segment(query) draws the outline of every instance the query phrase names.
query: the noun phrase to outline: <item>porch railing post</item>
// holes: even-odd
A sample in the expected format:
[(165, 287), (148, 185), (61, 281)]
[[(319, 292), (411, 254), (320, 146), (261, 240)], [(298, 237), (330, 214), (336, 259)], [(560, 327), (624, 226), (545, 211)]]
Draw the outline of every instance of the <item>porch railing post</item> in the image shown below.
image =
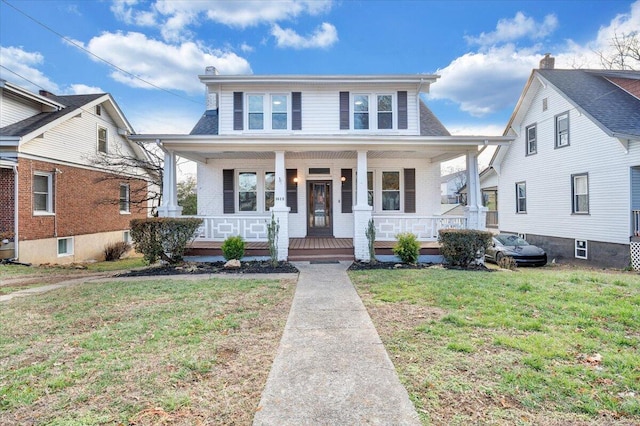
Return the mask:
[(472, 152), (468, 152), (466, 156), (467, 176), (467, 186), (468, 190), (467, 205), (465, 208), (465, 216), (467, 219), (467, 226), (469, 229), (486, 230), (486, 216), (487, 208), (482, 205), (480, 182), (478, 167), (478, 154), (477, 150)]
[(279, 223), (279, 231), (277, 236), (278, 258), (279, 261), (286, 261), (288, 257), (289, 235), (288, 230), (289, 230), (288, 223), (290, 208), (286, 206), (286, 176), (285, 155), (284, 151), (275, 151), (275, 196), (274, 205), (271, 209), (274, 219)]
[(372, 217), (372, 207), (368, 205), (367, 180), (367, 151), (357, 151), (357, 157), (356, 204), (353, 208), (354, 224), (354, 237), (353, 241), (354, 249), (354, 256), (356, 260), (367, 261), (371, 261), (366, 234), (367, 227)]
[(174, 152), (165, 150), (164, 155), (162, 199), (162, 204), (158, 208), (158, 214), (162, 217), (176, 217), (181, 215), (182, 211), (182, 207), (178, 206), (177, 201), (177, 183), (176, 156)]

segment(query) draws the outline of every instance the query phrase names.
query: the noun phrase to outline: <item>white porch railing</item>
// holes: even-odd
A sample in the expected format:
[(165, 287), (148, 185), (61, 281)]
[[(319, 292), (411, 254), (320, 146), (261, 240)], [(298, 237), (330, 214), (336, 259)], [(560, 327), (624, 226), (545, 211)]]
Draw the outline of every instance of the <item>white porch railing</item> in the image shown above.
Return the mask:
[(466, 218), (463, 216), (390, 216), (383, 215), (377, 216), (373, 216), (376, 232), (376, 241), (396, 241), (396, 234), (408, 232), (415, 234), (419, 241), (436, 241), (438, 238), (438, 231), (441, 229), (466, 229)]
[(246, 241), (267, 241), (267, 225), (271, 218), (269, 215), (261, 216), (254, 215), (248, 216), (223, 215), (225, 216), (183, 216), (203, 219), (203, 222), (198, 231), (195, 241), (223, 241), (227, 238), (233, 236), (240, 236)]
[(640, 237), (640, 210), (632, 210), (632, 214), (633, 232), (633, 236), (637, 236)]

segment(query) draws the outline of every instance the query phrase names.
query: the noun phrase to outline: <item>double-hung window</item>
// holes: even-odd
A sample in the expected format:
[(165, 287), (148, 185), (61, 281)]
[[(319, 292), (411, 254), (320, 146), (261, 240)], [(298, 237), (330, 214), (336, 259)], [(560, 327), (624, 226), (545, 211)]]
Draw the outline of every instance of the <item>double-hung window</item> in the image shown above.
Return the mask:
[(587, 174), (577, 174), (572, 176), (572, 213), (577, 214), (589, 214), (589, 199), (588, 176)]
[(97, 133), (97, 148), (98, 152), (107, 154), (108, 149), (108, 140), (107, 131), (106, 127), (98, 126)]
[(564, 113), (560, 114), (555, 117), (555, 144), (556, 148), (567, 146), (569, 145), (569, 112)]
[(275, 194), (275, 172), (266, 172), (265, 175), (264, 189), (265, 195), (265, 211), (269, 211), (270, 208), (274, 206)]
[(354, 122), (354, 129), (369, 129), (369, 95), (354, 95), (353, 100)]
[(264, 95), (248, 95), (248, 128), (251, 130), (264, 130)]
[(372, 171), (368, 171), (367, 173), (367, 177), (368, 201), (368, 205), (373, 207), (374, 205), (374, 176)]
[(287, 112), (288, 114), (287, 95), (271, 95), (271, 126), (272, 130), (285, 130), (289, 127), (287, 126), (288, 121)]
[(393, 99), (391, 95), (377, 95), (377, 129), (393, 129)]
[(515, 184), (516, 194), (516, 213), (526, 213), (527, 209), (526, 208), (526, 182), (519, 182)]
[(238, 210), (242, 212), (257, 211), (257, 172), (241, 172), (238, 176), (238, 186), (239, 190), (238, 195)]
[(130, 213), (130, 188), (128, 184), (120, 184), (119, 199), (119, 203), (120, 213)]
[(33, 209), (35, 214), (42, 214), (53, 213), (53, 175), (49, 173), (36, 172), (33, 177)]
[(531, 155), (537, 153), (537, 129), (536, 124), (526, 127), (526, 155)]
[(400, 211), (400, 172), (396, 171), (390, 172), (386, 172), (382, 171), (382, 211)]

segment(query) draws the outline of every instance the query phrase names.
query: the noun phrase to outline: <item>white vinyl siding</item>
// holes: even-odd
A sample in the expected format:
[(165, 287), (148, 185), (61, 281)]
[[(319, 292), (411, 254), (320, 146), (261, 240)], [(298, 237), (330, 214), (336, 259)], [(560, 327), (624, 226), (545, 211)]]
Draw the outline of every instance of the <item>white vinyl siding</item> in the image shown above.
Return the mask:
[[(628, 154), (617, 139), (608, 136), (584, 114), (570, 114), (570, 149), (555, 149), (555, 116), (569, 110), (574, 111), (574, 107), (550, 85), (545, 88), (535, 84), (531, 88), (537, 92), (531, 99), (531, 108), (522, 115), (519, 123), (514, 123), (518, 135), (508, 150), (500, 165), (499, 194), (500, 230), (555, 237), (625, 244), (629, 244), (630, 228), (630, 168), (640, 165), (640, 143), (630, 142)], [(572, 215), (571, 175), (589, 171), (589, 215)], [(537, 155), (524, 158), (526, 125), (537, 122)], [(515, 182), (527, 181), (527, 216), (516, 214)], [(540, 107), (543, 98), (548, 98), (549, 109), (544, 113)]]
[(40, 104), (16, 97), (16, 96), (5, 91), (3, 94), (2, 103), (2, 114), (0, 114), (0, 127), (4, 127), (23, 120), (38, 114), (42, 112)]

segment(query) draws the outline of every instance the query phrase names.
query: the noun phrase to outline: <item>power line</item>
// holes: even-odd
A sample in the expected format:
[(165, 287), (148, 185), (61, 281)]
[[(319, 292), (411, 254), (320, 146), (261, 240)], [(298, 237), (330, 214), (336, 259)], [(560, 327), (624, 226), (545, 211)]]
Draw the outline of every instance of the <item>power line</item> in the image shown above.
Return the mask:
[(98, 59), (113, 68), (125, 74), (150, 86), (174, 96), (192, 102), (201, 106), (201, 102), (194, 101), (194, 100), (163, 88), (142, 78), (137, 75), (127, 71), (90, 51), (47, 25), (24, 12), (13, 5), (6, 0), (0, 0), (8, 6), (32, 21), (61, 38), (66, 42)]

